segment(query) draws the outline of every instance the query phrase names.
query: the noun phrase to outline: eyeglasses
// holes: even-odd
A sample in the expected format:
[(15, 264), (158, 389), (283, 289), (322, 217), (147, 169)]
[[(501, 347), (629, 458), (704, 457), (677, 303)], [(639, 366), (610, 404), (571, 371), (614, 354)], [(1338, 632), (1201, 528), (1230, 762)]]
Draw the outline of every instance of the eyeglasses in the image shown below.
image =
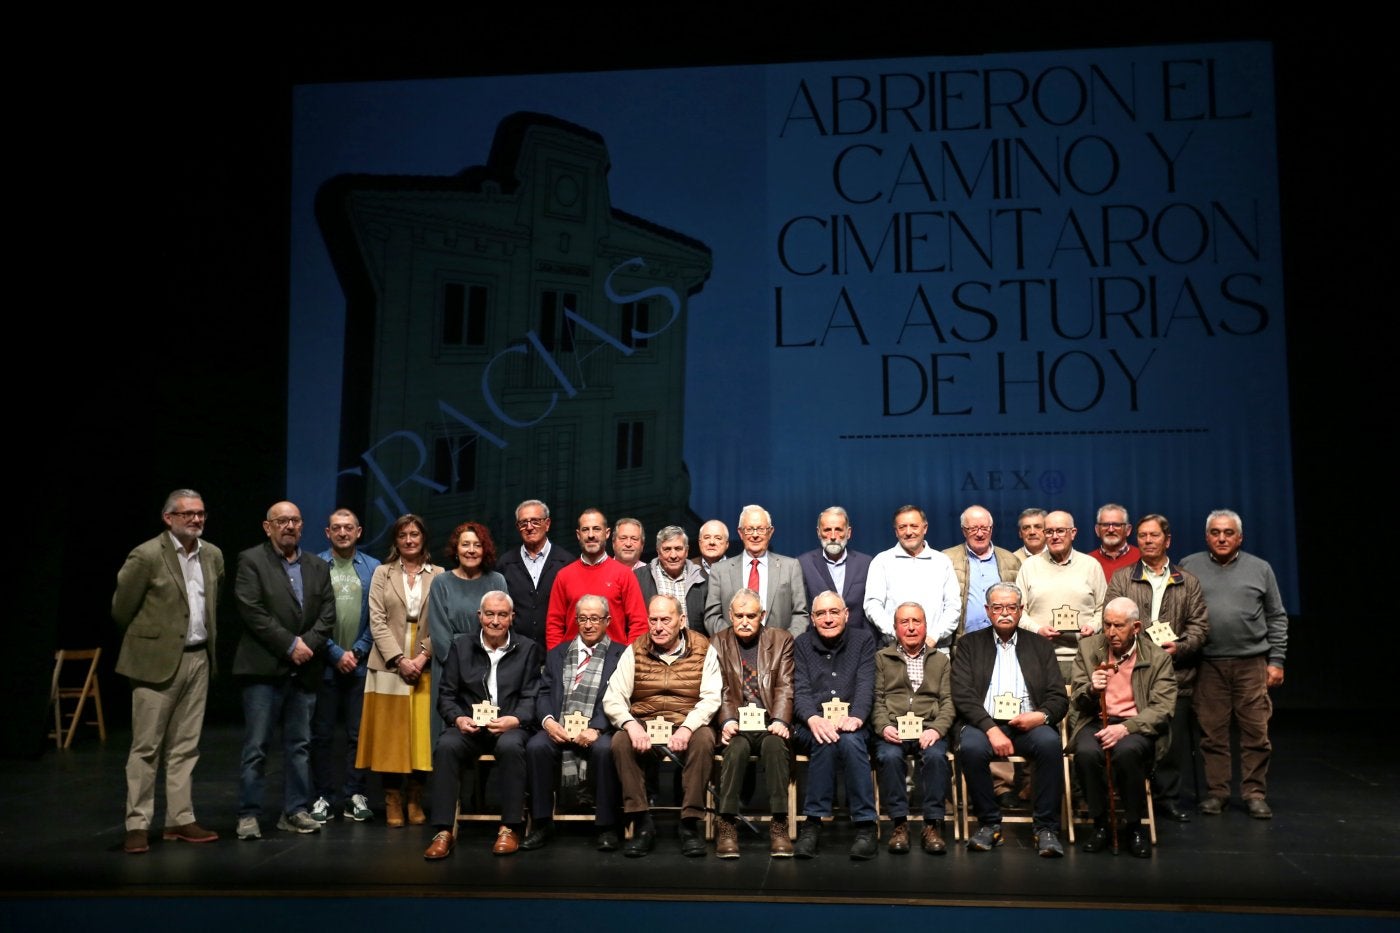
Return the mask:
[(992, 614), (999, 615), (1013, 613), (1020, 610), (1020, 603), (1015, 604), (991, 604), (986, 607)]
[(973, 534), (991, 533), (992, 527), (988, 525), (974, 525), (972, 526), (963, 526), (964, 533)]
[(772, 531), (772, 526), (751, 526), (749, 527), (741, 527), (738, 529), (740, 534), (745, 536), (754, 535), (760, 535)]
[(300, 527), (303, 523), (302, 517), (279, 517), (267, 520), (269, 523), (278, 528), (295, 527)]
[(520, 529), (543, 526), (547, 519), (543, 518), (527, 518), (523, 519), (518, 519), (515, 526)]
[(608, 617), (604, 616), (591, 615), (577, 616), (577, 623), (580, 625), (595, 625), (602, 624), (607, 622)]
[(1123, 529), (1129, 527), (1129, 523), (1125, 522), (1099, 522), (1098, 527), (1109, 529)]
[(1048, 537), (1058, 537), (1065, 536), (1071, 533), (1075, 529), (1065, 528), (1047, 528), (1044, 533)]
[(204, 520), (207, 514), (205, 510), (184, 510), (180, 511), (172, 511), (166, 514), (188, 521), (191, 520)]

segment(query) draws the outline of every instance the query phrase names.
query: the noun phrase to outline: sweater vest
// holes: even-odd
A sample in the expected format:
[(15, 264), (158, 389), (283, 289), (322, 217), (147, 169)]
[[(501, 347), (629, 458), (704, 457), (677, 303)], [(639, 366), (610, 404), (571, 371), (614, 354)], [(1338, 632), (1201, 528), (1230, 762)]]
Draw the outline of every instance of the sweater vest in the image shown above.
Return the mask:
[(629, 712), (638, 720), (646, 720), (660, 715), (674, 726), (679, 725), (698, 703), (705, 656), (710, 641), (704, 634), (692, 630), (685, 632), (686, 646), (683, 656), (669, 664), (653, 656), (649, 634), (642, 635), (632, 645), (634, 653), (634, 684)]

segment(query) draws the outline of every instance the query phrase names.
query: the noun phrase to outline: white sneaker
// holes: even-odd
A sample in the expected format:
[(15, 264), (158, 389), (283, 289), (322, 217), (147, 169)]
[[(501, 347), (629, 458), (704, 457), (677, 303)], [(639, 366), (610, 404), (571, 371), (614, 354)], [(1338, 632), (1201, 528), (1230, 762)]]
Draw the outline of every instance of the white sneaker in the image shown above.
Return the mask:
[(319, 797), (314, 803), (310, 811), (310, 817), (320, 823), (325, 823), (332, 819), (332, 812), (329, 802), (323, 797)]
[(343, 810), (343, 817), (359, 822), (367, 821), (373, 818), (373, 813), (368, 804), (366, 796), (362, 794), (354, 794), (345, 804)]
[(305, 834), (319, 832), (322, 826), (304, 811), (300, 811), (290, 815), (284, 814), (280, 816), (276, 825), (278, 830)]
[(245, 816), (238, 819), (236, 834), (238, 839), (243, 840), (252, 840), (261, 839), (261, 834), (259, 824), (257, 818), (252, 816)]

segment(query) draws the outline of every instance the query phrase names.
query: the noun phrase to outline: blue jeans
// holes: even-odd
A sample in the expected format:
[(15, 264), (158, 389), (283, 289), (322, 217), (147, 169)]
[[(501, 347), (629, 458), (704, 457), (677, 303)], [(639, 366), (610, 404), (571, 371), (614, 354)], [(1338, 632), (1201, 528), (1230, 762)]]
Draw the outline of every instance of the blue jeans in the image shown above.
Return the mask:
[(838, 768), (844, 776), (849, 810), (852, 822), (871, 822), (877, 819), (874, 802), (874, 791), (868, 747), (869, 731), (863, 728), (855, 732), (841, 734), (835, 743), (818, 743), (804, 724), (799, 723), (792, 726), (795, 745), (799, 752), (807, 754), (810, 759), (804, 803), (804, 814), (809, 817), (831, 817), (836, 787)]
[(310, 727), (316, 700), (316, 692), (301, 689), (291, 678), (284, 681), (247, 683), (243, 688), (242, 699), (245, 721), (245, 736), (241, 760), (239, 817), (260, 817), (264, 798), (266, 757), (275, 726), (280, 723), (282, 728), (284, 789), (283, 812), (288, 815), (309, 810), (311, 785), (309, 762)]
[[(1035, 763), (1033, 782), (1033, 821), (1036, 829), (1045, 828), (1058, 832), (1061, 828), (1059, 819), (1063, 790), (1063, 751), (1058, 730), (1042, 724), (1024, 732), (999, 723), (1003, 731), (1013, 744), (1014, 753)], [(985, 732), (973, 725), (963, 724), (960, 734), (959, 761), (966, 779), (971, 809), (983, 825), (1000, 824), (1002, 814), (993, 791), (989, 764), (996, 756)]]
[(890, 817), (908, 817), (909, 805), (906, 783), (905, 754), (921, 757), (922, 771), (922, 815), (926, 821), (940, 821), (944, 819), (949, 786), (949, 765), (946, 757), (947, 737), (942, 737), (922, 751), (916, 739), (895, 744), (878, 737), (875, 748), (881, 792)]
[(364, 677), (360, 671), (346, 674), (328, 668), (317, 693), (312, 728), (310, 751), (315, 795), (336, 803), (335, 786), (336, 767), (333, 759), (334, 739), (339, 712), (343, 709), (347, 744), (342, 801), (366, 791), (368, 770), (355, 768), (359, 732), (363, 709)]

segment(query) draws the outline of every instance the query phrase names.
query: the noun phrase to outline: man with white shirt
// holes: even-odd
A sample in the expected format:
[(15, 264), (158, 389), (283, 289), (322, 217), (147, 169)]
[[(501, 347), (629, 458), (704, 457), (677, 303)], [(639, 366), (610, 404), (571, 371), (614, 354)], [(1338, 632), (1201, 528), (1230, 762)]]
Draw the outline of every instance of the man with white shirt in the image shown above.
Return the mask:
[(709, 579), (705, 608), (705, 628), (710, 635), (729, 625), (726, 612), (735, 594), (744, 587), (759, 593), (767, 624), (772, 627), (789, 630), (795, 638), (808, 627), (808, 600), (800, 565), (796, 559), (771, 552), (767, 549), (774, 530), (770, 514), (759, 505), (748, 505), (741, 512), (737, 528), (745, 551), (713, 566)]
[(924, 608), (927, 621), (927, 644), (947, 654), (958, 624), (962, 596), (951, 560), (945, 554), (930, 547), (925, 540), (928, 527), (925, 512), (912, 505), (904, 505), (896, 511), (893, 522), (898, 544), (875, 556), (868, 571), (865, 598), (865, 615), (879, 631), (885, 644), (894, 642), (894, 610), (903, 602), (915, 602)]

